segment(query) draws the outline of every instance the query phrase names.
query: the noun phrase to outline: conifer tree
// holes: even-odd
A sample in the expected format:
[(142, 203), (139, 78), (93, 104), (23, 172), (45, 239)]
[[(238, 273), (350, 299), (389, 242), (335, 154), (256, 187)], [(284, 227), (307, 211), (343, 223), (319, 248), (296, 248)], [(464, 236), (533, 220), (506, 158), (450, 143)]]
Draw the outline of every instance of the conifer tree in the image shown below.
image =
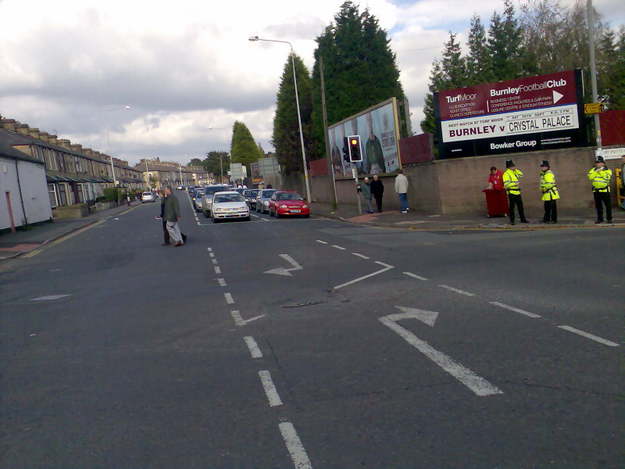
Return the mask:
[(241, 163), (247, 166), (251, 163), (256, 161), (261, 157), (259, 149), (250, 131), (244, 123), (236, 121), (233, 126), (233, 131), (231, 143), (231, 161), (234, 163)]
[(486, 36), (485, 29), (479, 16), (475, 15), (472, 18), (468, 38), (468, 43), (469, 53), (466, 59), (467, 84), (471, 85), (485, 82), (489, 82), (493, 80), (492, 69)]
[(513, 79), (522, 76), (522, 58), (523, 54), (521, 29), (520, 29), (511, 0), (505, 0), (504, 5), (505, 7), (503, 16), (496, 11), (492, 14), (488, 35), (488, 45), (490, 56), (492, 73), (495, 80), (500, 81)]

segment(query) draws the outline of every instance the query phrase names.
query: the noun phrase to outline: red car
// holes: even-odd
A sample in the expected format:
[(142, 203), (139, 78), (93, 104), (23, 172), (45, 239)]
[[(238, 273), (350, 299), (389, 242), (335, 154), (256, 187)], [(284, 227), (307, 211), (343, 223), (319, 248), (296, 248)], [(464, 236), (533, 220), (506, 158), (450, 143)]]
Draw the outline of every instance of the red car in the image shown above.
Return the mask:
[(271, 216), (281, 217), (282, 216), (299, 216), (310, 217), (310, 208), (308, 204), (298, 193), (289, 191), (277, 191), (272, 196), (269, 202), (269, 212)]

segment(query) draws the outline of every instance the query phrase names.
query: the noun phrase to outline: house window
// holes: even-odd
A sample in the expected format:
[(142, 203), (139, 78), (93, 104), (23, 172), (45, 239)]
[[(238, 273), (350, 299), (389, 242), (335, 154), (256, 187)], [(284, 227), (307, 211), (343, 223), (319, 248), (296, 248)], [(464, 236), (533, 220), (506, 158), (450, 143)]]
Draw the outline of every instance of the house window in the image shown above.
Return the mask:
[(63, 206), (67, 206), (68, 205), (67, 194), (67, 185), (62, 183), (57, 186), (58, 188), (58, 197), (59, 205)]
[(51, 207), (52, 208), (56, 208), (58, 205), (58, 198), (56, 189), (55, 184), (47, 184)]

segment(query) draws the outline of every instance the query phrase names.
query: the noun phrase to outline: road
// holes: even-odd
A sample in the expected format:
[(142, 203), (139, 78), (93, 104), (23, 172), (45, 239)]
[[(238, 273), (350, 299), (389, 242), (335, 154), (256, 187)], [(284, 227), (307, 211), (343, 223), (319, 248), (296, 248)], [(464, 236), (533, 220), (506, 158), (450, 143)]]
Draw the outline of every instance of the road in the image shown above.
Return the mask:
[(2, 425), (0, 466), (6, 468), (535, 468), (615, 468), (624, 466), (623, 293), (624, 289), (623, 230), (610, 228), (529, 232), (477, 232), (433, 233), (363, 227), (319, 218), (285, 220), (255, 215), (250, 222), (213, 223), (193, 213), (185, 193), (177, 192), (184, 213), (181, 225), (190, 238), (183, 248), (162, 247), (157, 205), (142, 205), (29, 257), (17, 259), (0, 273)]

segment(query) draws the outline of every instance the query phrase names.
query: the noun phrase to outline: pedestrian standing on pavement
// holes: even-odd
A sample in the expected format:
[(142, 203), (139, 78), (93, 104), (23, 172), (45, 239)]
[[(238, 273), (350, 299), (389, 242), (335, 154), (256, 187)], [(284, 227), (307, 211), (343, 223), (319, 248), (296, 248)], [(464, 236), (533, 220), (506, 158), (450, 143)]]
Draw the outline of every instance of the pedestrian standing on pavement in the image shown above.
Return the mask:
[(400, 168), (394, 182), (395, 190), (398, 195), (400, 203), (400, 210), (402, 214), (407, 214), (409, 210), (408, 203), (407, 193), (409, 185), (408, 178), (403, 174), (403, 170)]
[(604, 223), (604, 216), (603, 207), (605, 204), (606, 218), (608, 223), (612, 223), (612, 212), (610, 192), (610, 183), (612, 176), (612, 171), (608, 169), (602, 156), (597, 156), (594, 167), (589, 170), (588, 177), (592, 185), (597, 218), (595, 224)]
[(384, 186), (382, 182), (377, 174), (373, 175), (373, 180), (370, 185), (371, 192), (376, 202), (377, 207), (377, 211), (381, 213), (382, 211), (382, 202), (384, 190)]
[(542, 194), (542, 200), (544, 203), (544, 212), (543, 223), (557, 223), (557, 201), (560, 197), (559, 192), (557, 188), (555, 174), (550, 169), (549, 161), (544, 160), (541, 164), (540, 187)]
[(517, 207), (521, 223), (528, 223), (524, 213), (523, 203), (521, 195), (520, 180), (523, 176), (523, 173), (517, 168), (512, 160), (506, 160), (506, 170), (503, 175), (503, 182), (509, 201), (509, 214), (510, 222), (513, 226), (515, 223), (515, 207)]
[(173, 242), (175, 247), (181, 246), (184, 244), (178, 223), (181, 217), (181, 214), (178, 201), (172, 190), (171, 186), (167, 186), (165, 190), (166, 197), (164, 205), (164, 216), (171, 242)]
[(372, 197), (370, 181), (369, 177), (365, 177), (362, 184), (360, 186), (360, 192), (364, 202), (366, 209), (367, 213), (373, 213), (372, 204)]

